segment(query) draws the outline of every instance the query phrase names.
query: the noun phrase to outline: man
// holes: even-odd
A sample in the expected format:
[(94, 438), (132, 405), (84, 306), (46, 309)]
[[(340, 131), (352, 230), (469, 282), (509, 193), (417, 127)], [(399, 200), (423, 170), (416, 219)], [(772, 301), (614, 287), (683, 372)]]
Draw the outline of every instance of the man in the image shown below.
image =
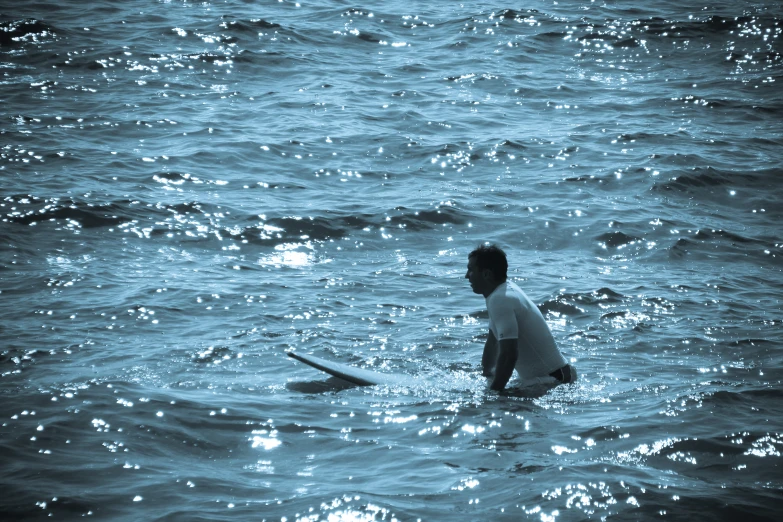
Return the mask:
[(576, 372), (566, 361), (558, 349), (543, 316), (537, 307), (515, 283), (506, 280), (508, 264), (505, 252), (495, 245), (482, 245), (469, 253), (466, 277), (474, 293), (483, 295), (486, 299), (489, 321), (489, 331), (483, 352), (482, 363), (484, 375), (493, 378), (491, 389), (501, 391), (510, 379), (515, 368), (523, 382), (549, 376), (561, 383), (575, 382)]

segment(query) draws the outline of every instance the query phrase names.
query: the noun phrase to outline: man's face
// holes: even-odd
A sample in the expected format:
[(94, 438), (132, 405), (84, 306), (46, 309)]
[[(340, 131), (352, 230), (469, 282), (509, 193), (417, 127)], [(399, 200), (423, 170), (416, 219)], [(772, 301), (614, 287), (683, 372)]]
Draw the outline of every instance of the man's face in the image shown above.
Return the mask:
[(485, 281), (480, 269), (477, 266), (475, 257), (470, 257), (468, 261), (467, 271), (465, 277), (469, 281), (471, 288), (474, 293), (483, 295), (483, 290), (485, 285)]

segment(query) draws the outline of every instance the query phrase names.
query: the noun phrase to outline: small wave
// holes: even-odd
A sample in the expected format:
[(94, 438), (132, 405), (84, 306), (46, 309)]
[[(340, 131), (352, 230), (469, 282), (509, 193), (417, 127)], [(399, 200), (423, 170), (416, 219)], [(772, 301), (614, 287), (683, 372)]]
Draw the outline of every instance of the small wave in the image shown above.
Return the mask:
[(621, 293), (616, 292), (609, 288), (605, 287), (589, 292), (563, 294), (553, 299), (548, 300), (539, 305), (539, 309), (543, 314), (554, 313), (565, 315), (581, 315), (586, 313), (586, 310), (577, 305), (591, 306), (601, 304), (622, 302), (624, 297)]
[(276, 37), (276, 41), (284, 45), (292, 44), (315, 43), (313, 39), (314, 35), (298, 31), (289, 25), (284, 25), (264, 19), (231, 19), (227, 16), (223, 16), (223, 20), (220, 24), (220, 28), (228, 33), (233, 42), (244, 41), (252, 38), (254, 42), (261, 38), (269, 41), (267, 37)]
[(670, 248), (670, 253), (672, 256), (680, 258), (686, 256), (696, 245), (696, 243), (686, 238), (679, 238)]
[(781, 55), (778, 51), (755, 52), (751, 55), (745, 52), (741, 52), (731, 51), (726, 58), (727, 61), (734, 63), (744, 64), (750, 62), (752, 57), (753, 61), (764, 61), (769, 63), (779, 61), (781, 60)]
[(286, 389), (297, 393), (313, 395), (322, 394), (333, 393), (357, 387), (357, 385), (336, 377), (329, 377), (319, 381), (301, 381), (287, 382), (285, 386)]
[(193, 357), (193, 361), (198, 363), (219, 364), (223, 361), (233, 358), (231, 348), (218, 346), (219, 347), (209, 346), (209, 347), (194, 354)]
[(687, 191), (694, 188), (715, 187), (731, 183), (725, 176), (713, 171), (708, 173), (692, 175), (684, 175), (675, 177), (665, 182), (653, 185), (653, 190), (672, 190)]
[(704, 19), (683, 21), (671, 20), (659, 17), (655, 17), (639, 21), (644, 27), (647, 34), (675, 39), (694, 38), (710, 36), (723, 32), (733, 31), (753, 21), (752, 17), (743, 16), (730, 18), (714, 15)]
[(624, 295), (607, 287), (603, 287), (588, 293), (564, 294), (565, 297), (569, 297), (571, 298), (587, 304), (604, 303), (613, 303), (622, 302), (625, 297)]
[(218, 54), (207, 52), (195, 54), (187, 56), (191, 59), (202, 61), (206, 63), (214, 64), (216, 63), (220, 64), (232, 59), (232, 56), (228, 54)]
[(563, 315), (572, 316), (585, 314), (585, 310), (577, 306), (560, 299), (546, 301), (538, 306), (539, 309), (543, 315), (553, 313), (559, 315)]
[(642, 238), (631, 236), (620, 231), (616, 231), (614, 232), (608, 232), (600, 235), (595, 238), (605, 247), (612, 248), (616, 248), (634, 244), (635, 243), (642, 240)]
[(618, 140), (630, 142), (637, 141), (659, 137), (660, 135), (643, 132), (637, 132), (635, 133), (624, 133), (618, 136)]
[(615, 311), (606, 313), (601, 315), (600, 320), (610, 319), (609, 320), (617, 318), (623, 318), (627, 317), (632, 313), (626, 310), (621, 311)]
[(705, 241), (718, 240), (729, 241), (733, 243), (751, 243), (756, 242), (755, 240), (730, 232), (723, 230), (717, 230), (713, 229), (711, 230), (699, 229), (696, 233), (694, 237), (696, 240)]
[(543, 32), (535, 35), (534, 39), (549, 40), (561, 40), (566, 37), (568, 33), (561, 31), (549, 31)]
[(379, 37), (374, 36), (373, 34), (364, 32), (360, 32), (358, 35), (358, 38), (363, 41), (365, 41), (371, 43), (376, 43), (376, 44), (382, 41), (383, 40)]
[[(41, 503), (30, 485), (35, 480), (26, 475), (29, 468), (14, 470), (8, 468), (5, 475), (9, 483), (4, 487), (3, 516), (6, 520), (34, 520), (42, 518), (42, 513), (46, 513), (51, 517), (70, 518), (84, 517), (92, 514), (96, 502), (91, 498), (87, 498), (75, 492), (66, 494), (60, 493), (49, 502)], [(16, 448), (3, 444), (0, 449), (5, 454), (9, 455), (17, 452)], [(110, 473), (110, 467), (100, 468), (96, 465), (90, 472)], [(80, 469), (70, 469), (75, 475), (85, 471)], [(63, 476), (66, 472), (58, 470)], [(42, 506), (47, 510), (43, 511)], [(51, 471), (48, 475), (52, 475)]]
[(44, 199), (31, 196), (14, 196), (5, 198), (5, 201), (23, 207), (12, 207), (11, 212), (6, 213), (6, 219), (11, 222), (20, 224), (29, 225), (44, 221), (55, 220), (63, 220), (78, 223), (79, 227), (88, 228), (116, 225), (127, 219), (121, 215), (123, 211), (121, 206), (115, 203), (94, 204), (82, 201), (77, 201), (69, 198), (62, 200), (58, 198)]
[(564, 177), (564, 181), (573, 183), (578, 182), (586, 183), (591, 182), (603, 183), (605, 181), (610, 181), (612, 177), (608, 176), (603, 177), (592, 175), (581, 175), (579, 176), (573, 176), (565, 178)]
[(613, 46), (619, 48), (629, 48), (638, 47), (642, 45), (640, 41), (633, 37), (628, 38), (624, 39), (614, 42)]
[(754, 389), (739, 391), (719, 390), (703, 400), (719, 405), (721, 404), (750, 403), (757, 404), (761, 401), (779, 402), (783, 397), (783, 393), (780, 389), (768, 388), (762, 389)]
[(478, 161), (491, 162), (513, 158), (526, 152), (527, 146), (519, 141), (500, 138), (496, 140), (490, 139), (484, 140), (480, 143), (468, 142), (451, 142), (434, 145), (425, 145), (413, 151), (420, 160), (444, 169), (451, 169), (460, 172), (467, 167), (473, 167)]
[(506, 147), (513, 150), (518, 151), (522, 151), (527, 148), (524, 144), (516, 141), (506, 139), (502, 141), (499, 145), (501, 147)]
[[(260, 30), (276, 29), (281, 28), (281, 25), (273, 22), (269, 22), (263, 19), (252, 19), (248, 20), (240, 20), (224, 21), (221, 25), (222, 28), (240, 32), (256, 33)], [(228, 17), (224, 16), (225, 20)]]
[(680, 257), (695, 252), (705, 252), (714, 253), (717, 247), (725, 255), (733, 252), (745, 257), (752, 253), (756, 256), (762, 256), (768, 260), (778, 260), (777, 256), (771, 256), (770, 254), (779, 250), (779, 245), (770, 243), (761, 239), (745, 236), (732, 232), (720, 229), (699, 229), (688, 237), (680, 237), (670, 248), (670, 254)]
[(366, 216), (352, 216), (330, 217), (321, 216), (304, 218), (294, 217), (273, 218), (266, 221), (265, 227), (270, 225), (289, 235), (296, 235), (316, 240), (325, 240), (331, 238), (340, 238), (346, 236), (350, 230), (357, 228), (363, 228), (369, 225)]
[(285, 231), (287, 235), (304, 235), (311, 239), (321, 240), (344, 237), (360, 230), (369, 231), (375, 229), (404, 229), (415, 232), (433, 229), (446, 224), (460, 224), (468, 221), (462, 211), (451, 205), (440, 205), (434, 208), (420, 211), (409, 210), (403, 207), (396, 208), (394, 213), (390, 213), (385, 216), (365, 213), (361, 214), (344, 214), (335, 212), (328, 216), (317, 216), (305, 218), (293, 217), (270, 218), (266, 223)]
[(30, 365), (35, 363), (37, 359), (55, 354), (56, 350), (47, 351), (39, 349), (22, 349), (12, 346), (8, 346), (7, 348), (0, 352), (0, 364), (9, 363), (14, 365), (16, 370), (24, 370)]
[(581, 330), (568, 334), (567, 339), (575, 339), (579, 340), (582, 339), (594, 341), (600, 339), (601, 337), (595, 334), (591, 334)]
[(667, 180), (658, 182), (653, 185), (651, 191), (670, 191), (694, 193), (711, 193), (715, 188), (730, 186), (758, 189), (767, 188), (779, 175), (781, 169), (767, 169), (756, 172), (738, 172), (709, 167), (704, 168), (698, 167), (692, 167), (687, 171)]
[(625, 37), (612, 31), (607, 33), (591, 33), (577, 38), (580, 40), (598, 40), (611, 42), (613, 47), (629, 48), (630, 47), (637, 47), (641, 45), (639, 41), (634, 37)]
[(27, 43), (38, 43), (43, 39), (55, 38), (56, 32), (53, 27), (45, 23), (35, 19), (23, 19), (4, 22), (0, 22), (0, 46), (7, 46), (11, 47), (23, 45)]
[(463, 215), (463, 212), (452, 206), (440, 206), (427, 210), (410, 212), (401, 216), (398, 220), (403, 226), (409, 228), (414, 231), (418, 231), (432, 229), (438, 225), (453, 224), (462, 224), (468, 221)]
[(755, 346), (773, 342), (768, 339), (756, 338), (749, 338), (747, 339), (743, 339), (732, 341), (729, 345), (734, 347), (741, 346)]
[(524, 11), (520, 11), (512, 9), (504, 9), (497, 12), (498, 13), (493, 13), (492, 17), (496, 18), (507, 19), (520, 20), (530, 18), (531, 15), (541, 14), (539, 10), (533, 9), (528, 9)]
[[(773, 115), (778, 115), (783, 114), (783, 106), (779, 105), (775, 106), (757, 105), (753, 105), (752, 108), (755, 111)], [(780, 141), (775, 140), (771, 140), (767, 138), (761, 138), (757, 137), (752, 140), (762, 143), (774, 144), (775, 145), (780, 146)], [(780, 55), (776, 56), (776, 60), (780, 60)]]
[[(142, 202), (125, 200), (103, 203), (93, 203), (74, 199), (44, 198), (28, 195), (6, 196), (4, 221), (21, 225), (34, 225), (50, 221), (59, 223), (73, 229), (117, 226), (121, 231), (130, 231), (147, 238), (176, 233), (195, 239), (232, 237), (257, 244), (279, 243), (304, 239), (319, 241), (340, 238), (363, 232), (398, 230), (416, 232), (431, 230), (450, 224), (464, 224), (470, 217), (450, 201), (422, 210), (397, 207), (391, 211), (375, 213), (346, 211), (328, 211), (324, 214), (311, 216), (272, 216), (244, 214), (230, 207), (194, 201), (171, 204)], [(176, 185), (193, 178), (189, 175), (166, 171), (155, 176), (157, 182)], [(304, 188), (294, 186), (284, 188)]]

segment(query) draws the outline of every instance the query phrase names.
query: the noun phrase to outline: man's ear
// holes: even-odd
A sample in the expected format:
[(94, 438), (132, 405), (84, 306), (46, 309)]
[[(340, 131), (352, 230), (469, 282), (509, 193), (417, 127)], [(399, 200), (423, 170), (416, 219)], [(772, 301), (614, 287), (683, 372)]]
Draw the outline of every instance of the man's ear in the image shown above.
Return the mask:
[(493, 272), (489, 269), (482, 269), (481, 271), (482, 277), (486, 280), (490, 280), (494, 279), (494, 276)]

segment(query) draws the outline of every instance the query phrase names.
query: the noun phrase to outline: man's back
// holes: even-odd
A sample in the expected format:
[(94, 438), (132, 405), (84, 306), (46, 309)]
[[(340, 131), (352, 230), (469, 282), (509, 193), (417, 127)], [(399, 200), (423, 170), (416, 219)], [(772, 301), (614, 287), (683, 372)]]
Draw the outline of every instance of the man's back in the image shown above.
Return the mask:
[(567, 364), (559, 351), (549, 328), (543, 316), (537, 307), (515, 283), (507, 281), (498, 286), (486, 299), (490, 322), (490, 328), (497, 340), (517, 338), (518, 357), (515, 368), (522, 380), (546, 376)]

